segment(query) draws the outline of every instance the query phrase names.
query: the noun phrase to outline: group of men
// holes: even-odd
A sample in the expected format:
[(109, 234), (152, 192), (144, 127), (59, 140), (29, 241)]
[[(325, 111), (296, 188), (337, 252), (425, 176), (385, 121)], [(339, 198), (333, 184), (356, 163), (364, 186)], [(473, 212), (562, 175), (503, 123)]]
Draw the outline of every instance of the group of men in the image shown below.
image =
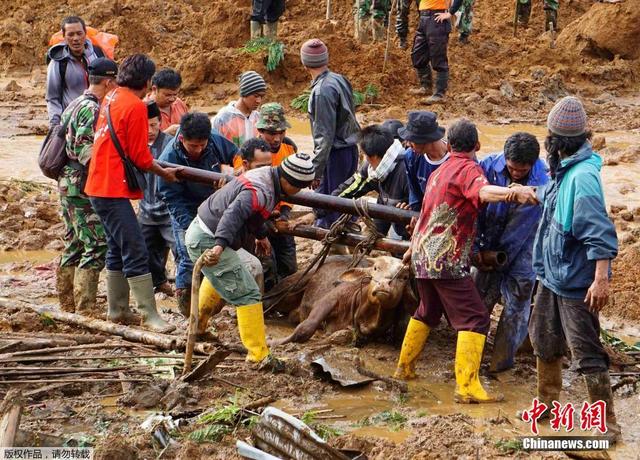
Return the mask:
[[(521, 132), (508, 137), (503, 152), (478, 160), (480, 145), (476, 126), (465, 118), (450, 125), (447, 134), (432, 111), (409, 111), (406, 126), (396, 119), (361, 129), (356, 118), (351, 85), (345, 77), (329, 70), (329, 50), (318, 38), (303, 43), (299, 59), (312, 78), (309, 108), (314, 148), (311, 155), (301, 154), (285, 133), (289, 126), (280, 103), (262, 103), (268, 87), (263, 77), (252, 70), (241, 74), (238, 99), (223, 108), (211, 121), (205, 113), (191, 112), (177, 96), (182, 79), (171, 69), (156, 71), (155, 64), (144, 54), (129, 55), (120, 65), (98, 56), (82, 34), (86, 27), (80, 18), (70, 17), (62, 22), (68, 76), (60, 83), (60, 59), (49, 63), (47, 99), (51, 123), (68, 123), (66, 134), (68, 163), (58, 181), (67, 236), (57, 278), (62, 309), (93, 314), (99, 273), (106, 264), (108, 320), (119, 322), (139, 321), (143, 327), (166, 333), (176, 328), (158, 314), (153, 289), (171, 293), (164, 268), (169, 248), (177, 261), (176, 288), (179, 310), (188, 317), (194, 262), (201, 257), (204, 263), (199, 301), (199, 333), (206, 334), (207, 320), (227, 303), (236, 307), (240, 338), (248, 351), (247, 360), (277, 370), (283, 365), (267, 348), (261, 295), (278, 280), (297, 271), (294, 239), (274, 232), (273, 220), (289, 221), (287, 198), (308, 186), (321, 193), (353, 198), (376, 190), (379, 203), (419, 211), (419, 218), (406, 228), (376, 221), (377, 232), (412, 242), (402, 260), (413, 267), (420, 303), (406, 330), (395, 377), (414, 378), (416, 364), (431, 329), (438, 325), (443, 312), (458, 335), (456, 354), (456, 399), (462, 402), (493, 402), (501, 398), (485, 392), (478, 375), (493, 306), (502, 299), (503, 309), (494, 340), (491, 370), (500, 372), (513, 366), (515, 353), (528, 332), (537, 358), (539, 399), (549, 405), (559, 398), (563, 355), (567, 346), (585, 379), (591, 400), (605, 400), (611, 433), (620, 436), (613, 410), (607, 355), (599, 340), (598, 311), (607, 303), (610, 262), (618, 253), (615, 229), (607, 217), (599, 174), (601, 159), (590, 147), (586, 113), (578, 98), (563, 98), (548, 115), (546, 147), (549, 165), (539, 158), (540, 146), (533, 135)], [(207, 185), (177, 180), (184, 166), (225, 173), (237, 178)], [(339, 216), (316, 209), (312, 217), (318, 226), (329, 227)], [(440, 12), (420, 17), (429, 27), (448, 19)], [(130, 292), (136, 300), (142, 318), (134, 318), (129, 306)], [(129, 174), (132, 167), (146, 172), (146, 182)], [(129, 201), (134, 198), (142, 201), (137, 216)], [(537, 281), (538, 286), (533, 314), (530, 301)], [(366, 160), (358, 169), (360, 151)]]

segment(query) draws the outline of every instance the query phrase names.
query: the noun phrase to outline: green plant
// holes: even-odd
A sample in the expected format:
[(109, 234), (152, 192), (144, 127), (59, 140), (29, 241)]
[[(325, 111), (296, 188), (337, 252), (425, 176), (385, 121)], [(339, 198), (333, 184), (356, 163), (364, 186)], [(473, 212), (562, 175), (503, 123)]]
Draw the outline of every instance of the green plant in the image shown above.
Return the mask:
[(231, 432), (232, 428), (227, 425), (219, 424), (211, 424), (213, 425), (208, 425), (204, 428), (196, 430), (192, 432), (188, 435), (188, 439), (189, 439), (198, 443), (207, 442), (217, 442), (221, 440), (223, 436)]
[(314, 424), (312, 428), (322, 439), (326, 441), (330, 438), (344, 434), (344, 432), (336, 428), (327, 425), (321, 424)]
[(362, 92), (360, 91), (354, 90), (353, 93), (354, 102), (355, 106), (363, 105), (366, 102), (372, 103), (379, 95), (379, 90), (376, 86), (372, 84), (368, 84)]
[(612, 334), (605, 329), (601, 329), (600, 333), (602, 341), (618, 351), (623, 353), (635, 351), (640, 351), (640, 342), (633, 345), (629, 345), (622, 340)]
[(54, 319), (47, 313), (42, 313), (39, 315), (41, 323), (45, 326), (50, 327), (56, 327), (56, 324)]
[(310, 91), (311, 90), (307, 89), (291, 101), (290, 106), (295, 109), (303, 113), (308, 113), (308, 106), (310, 95)]
[(499, 449), (505, 453), (512, 453), (524, 450), (523, 447), (522, 441), (518, 439), (510, 440), (500, 439), (495, 443), (495, 447)]
[(271, 72), (277, 68), (284, 59), (284, 52), (285, 48), (284, 43), (280, 42), (280, 41), (265, 37), (261, 37), (259, 38), (251, 39), (241, 48), (241, 52), (253, 54), (263, 52), (267, 52), (267, 61), (266, 66), (268, 71)]
[(404, 428), (404, 426), (407, 420), (407, 417), (400, 413), (396, 411), (391, 411), (387, 410), (382, 412), (374, 417), (375, 420), (386, 424), (394, 431)]

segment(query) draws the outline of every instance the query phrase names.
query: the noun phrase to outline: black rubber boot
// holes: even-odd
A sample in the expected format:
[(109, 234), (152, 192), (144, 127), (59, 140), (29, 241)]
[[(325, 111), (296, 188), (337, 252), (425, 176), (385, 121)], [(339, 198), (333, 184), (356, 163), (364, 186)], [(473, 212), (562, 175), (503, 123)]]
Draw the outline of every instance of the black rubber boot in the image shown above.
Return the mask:
[(409, 90), (409, 94), (420, 95), (426, 95), (431, 94), (433, 86), (433, 81), (431, 68), (426, 69), (416, 69), (418, 79), (420, 86), (419, 88), (414, 88)]
[(449, 75), (448, 71), (446, 72), (437, 72), (435, 86), (436, 92), (424, 102), (431, 104), (440, 103), (444, 101), (446, 92), (448, 87), (448, 81)]
[(407, 37), (399, 37), (399, 45), (398, 45), (400, 49), (407, 49), (408, 44), (407, 43)]
[(465, 45), (469, 43), (469, 34), (465, 33), (461, 33), (459, 36), (458, 40), (461, 44)]
[(529, 22), (531, 11), (531, 2), (525, 3), (517, 2), (517, 16), (518, 24), (524, 27), (527, 27)]

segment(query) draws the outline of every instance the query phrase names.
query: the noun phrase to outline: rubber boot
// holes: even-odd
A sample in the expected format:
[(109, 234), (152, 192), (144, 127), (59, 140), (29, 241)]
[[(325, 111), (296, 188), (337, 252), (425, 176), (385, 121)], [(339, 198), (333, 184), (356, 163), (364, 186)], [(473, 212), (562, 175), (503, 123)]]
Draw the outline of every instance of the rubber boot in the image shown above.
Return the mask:
[(399, 37), (399, 42), (398, 47), (401, 49), (407, 49), (408, 45), (407, 41), (407, 37), (401, 37), (403, 36)]
[(204, 276), (199, 290), (198, 309), (198, 323), (197, 334), (203, 337), (206, 333), (209, 320), (212, 316), (220, 312), (225, 303), (208, 279)]
[(189, 318), (190, 314), (191, 306), (191, 287), (187, 288), (180, 288), (176, 289), (176, 295), (178, 310), (185, 318)]
[(262, 35), (262, 24), (258, 21), (250, 21), (250, 38), (253, 39), (257, 39), (261, 37)]
[(549, 9), (545, 9), (545, 31), (547, 31), (551, 30), (551, 26), (552, 26), (554, 31), (558, 32), (557, 23), (557, 10)]
[(162, 319), (157, 310), (156, 305), (151, 274), (146, 274), (128, 278), (127, 280), (132, 294), (137, 303), (137, 306), (142, 316), (140, 325), (143, 327), (159, 333), (169, 333), (176, 329), (176, 327)]
[(112, 322), (124, 324), (130, 324), (135, 321), (135, 317), (131, 311), (129, 305), (129, 285), (122, 271), (116, 271), (106, 270), (106, 276), (107, 298), (108, 303), (107, 320)]
[(409, 94), (418, 95), (427, 95), (432, 93), (433, 85), (433, 81), (431, 68), (430, 67), (426, 69), (416, 69), (416, 71), (420, 87), (416, 88), (409, 89)]
[[(540, 416), (540, 420), (545, 420), (549, 419), (553, 401), (559, 401), (562, 385), (562, 363), (563, 359), (561, 357), (549, 362), (541, 360), (538, 356), (536, 359), (537, 381), (537, 398), (540, 402), (545, 404), (547, 408)], [(516, 417), (521, 420), (525, 411), (518, 411)]]
[(96, 300), (100, 271), (101, 270), (93, 269), (87, 269), (77, 268), (74, 283), (74, 296), (76, 303), (76, 312), (85, 315), (91, 315), (96, 313)]
[(606, 424), (607, 430), (604, 434), (597, 430), (592, 434), (599, 436), (605, 436), (612, 445), (621, 440), (621, 428), (617, 421), (614, 410), (613, 393), (611, 387), (609, 371), (593, 373), (584, 374), (584, 378), (587, 388), (590, 402), (603, 401), (606, 403)]
[(252, 362), (259, 363), (269, 355), (269, 350), (267, 346), (266, 339), (262, 303), (257, 303), (251, 305), (241, 306), (236, 308), (238, 326), (240, 337), (243, 344), (248, 350), (246, 360)]
[(75, 313), (74, 285), (74, 282), (76, 267), (74, 266), (58, 266), (56, 273), (56, 288), (61, 310), (66, 312)]
[(403, 341), (397, 368), (394, 374), (394, 378), (406, 380), (416, 378), (415, 367), (416, 363), (428, 337), (430, 331), (430, 327), (421, 321), (411, 318), (408, 325)]
[(371, 20), (366, 17), (362, 18), (358, 18), (357, 23), (356, 37), (361, 44), (369, 44), (371, 40), (372, 36), (371, 25)]
[(522, 3), (518, 0), (517, 7), (517, 18), (518, 24), (524, 27), (528, 27), (531, 11), (531, 2)]
[(384, 24), (384, 19), (380, 19), (371, 17), (372, 41), (375, 42), (380, 42), (384, 41), (385, 37), (385, 32), (386, 30)]
[(459, 43), (465, 45), (469, 43), (469, 34), (467, 33), (461, 33), (458, 39)]
[(278, 22), (274, 22), (268, 22), (263, 25), (263, 36), (267, 38), (269, 38), (273, 40), (276, 40), (277, 36)]
[(486, 337), (485, 335), (468, 331), (462, 331), (458, 333), (455, 363), (456, 388), (455, 395), (456, 402), (463, 403), (484, 403), (497, 402), (503, 399), (503, 395), (491, 395), (486, 392), (481, 383), (479, 377), (480, 366)]
[(449, 72), (437, 72), (435, 85), (436, 89), (435, 93), (430, 97), (426, 99), (425, 104), (433, 104), (440, 103), (444, 101), (446, 92), (448, 87)]

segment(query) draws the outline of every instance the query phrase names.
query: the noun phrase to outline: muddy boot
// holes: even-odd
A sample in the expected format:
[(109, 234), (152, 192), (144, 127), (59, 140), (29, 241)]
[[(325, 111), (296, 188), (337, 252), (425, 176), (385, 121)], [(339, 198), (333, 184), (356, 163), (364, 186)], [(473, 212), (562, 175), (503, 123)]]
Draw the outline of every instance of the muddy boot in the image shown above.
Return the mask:
[(106, 270), (106, 277), (107, 297), (108, 305), (107, 320), (115, 323), (126, 324), (133, 324), (135, 317), (131, 311), (129, 305), (129, 285), (122, 271), (116, 271)]
[(430, 68), (426, 69), (416, 69), (416, 71), (420, 87), (418, 88), (413, 88), (408, 90), (409, 94), (416, 95), (426, 95), (431, 94), (433, 86), (433, 82), (431, 69)]
[(173, 331), (176, 327), (162, 319), (157, 310), (156, 305), (151, 274), (145, 274), (127, 279), (132, 294), (137, 303), (137, 306), (141, 313), (142, 317), (140, 325), (143, 327), (159, 333), (168, 333)]
[(528, 27), (529, 20), (531, 11), (531, 2), (523, 3), (518, 0), (517, 7), (517, 20), (519, 25), (523, 27)]
[(456, 380), (455, 401), (459, 403), (483, 403), (498, 402), (503, 400), (503, 395), (498, 394), (494, 395), (488, 394), (481, 384), (479, 377), (480, 367), (486, 336), (478, 333), (467, 331), (459, 331), (458, 335), (455, 362), (455, 374)]
[(557, 24), (557, 10), (549, 9), (545, 9), (545, 31), (549, 31), (552, 30), (557, 32), (558, 31)]
[(175, 290), (176, 295), (178, 310), (185, 318), (189, 318), (190, 314), (191, 305), (191, 287), (187, 288), (179, 288)]
[(469, 43), (469, 34), (465, 33), (461, 33), (458, 39), (459, 43), (465, 45)]
[(205, 337), (206, 335), (208, 323), (210, 318), (220, 312), (225, 303), (208, 279), (205, 277), (202, 281), (199, 291), (198, 308), (198, 324), (197, 333), (198, 337)]
[(427, 104), (435, 104), (444, 102), (446, 93), (448, 86), (448, 80), (449, 76), (448, 72), (437, 72), (436, 79), (436, 89), (435, 93), (424, 101)]
[[(538, 357), (536, 359), (537, 383), (537, 399), (546, 405), (548, 409), (541, 413), (540, 420), (545, 420), (549, 419), (553, 401), (559, 401), (560, 395), (562, 388), (562, 366), (563, 358), (561, 357), (549, 362), (544, 361)], [(524, 411), (518, 411), (516, 417), (521, 420), (523, 415)]]
[(428, 325), (418, 320), (411, 318), (408, 325), (403, 341), (400, 355), (396, 370), (393, 377), (399, 379), (408, 380), (416, 377), (415, 368), (416, 363), (429, 335), (430, 329)]
[(372, 17), (371, 20), (372, 38), (373, 42), (380, 42), (384, 41), (385, 33), (384, 20), (382, 19)]
[(56, 274), (56, 288), (61, 310), (66, 312), (73, 313), (75, 312), (74, 288), (74, 282), (76, 267), (74, 266), (58, 266)]
[(84, 269), (78, 268), (76, 272), (74, 283), (74, 297), (77, 303), (76, 308), (77, 313), (85, 315), (92, 315), (96, 314), (96, 300), (100, 270), (94, 269)]
[(593, 434), (597, 436), (603, 436), (607, 438), (612, 445), (621, 440), (621, 428), (617, 421), (614, 410), (613, 394), (611, 388), (609, 372), (604, 370), (603, 372), (584, 374), (584, 378), (587, 388), (590, 402), (603, 401), (606, 403), (606, 425), (607, 429), (606, 433), (602, 433), (596, 429)]
[(250, 38), (253, 39), (257, 39), (261, 37), (262, 35), (262, 24), (258, 21), (250, 21)]
[(361, 44), (370, 44), (372, 36), (371, 26), (371, 22), (370, 18), (366, 17), (364, 18), (359, 18), (357, 25), (356, 36), (358, 40)]
[(270, 39), (275, 40), (277, 39), (277, 35), (278, 23), (277, 21), (275, 22), (268, 22), (263, 25), (263, 36)]

